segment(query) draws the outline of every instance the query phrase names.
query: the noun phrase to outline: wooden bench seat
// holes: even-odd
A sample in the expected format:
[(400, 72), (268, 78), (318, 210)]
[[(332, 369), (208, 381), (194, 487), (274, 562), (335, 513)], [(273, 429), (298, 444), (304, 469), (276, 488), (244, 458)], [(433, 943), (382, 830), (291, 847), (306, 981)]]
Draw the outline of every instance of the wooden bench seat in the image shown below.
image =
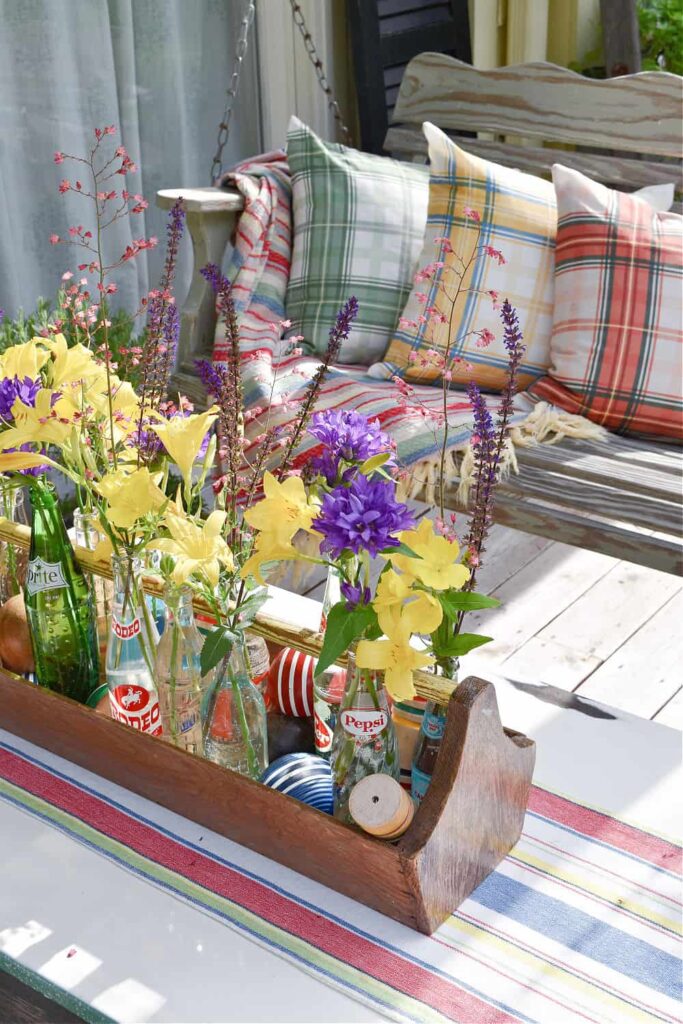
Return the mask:
[[(600, 82), (545, 63), (483, 71), (443, 55), (426, 53), (416, 58), (407, 66), (384, 147), (399, 158), (423, 161), (427, 152), (420, 123), (430, 119), (457, 139), (459, 132), (487, 132), (485, 138), (462, 138), (462, 145), (486, 158), (546, 177), (557, 159), (611, 186), (628, 190), (671, 181), (681, 190), (681, 77), (653, 71)], [(682, 538), (683, 452), (674, 444), (609, 435), (602, 441), (563, 440), (560, 444), (517, 449), (519, 471), (501, 485), (495, 512), (496, 521), (515, 528), (677, 574), (683, 574)], [(195, 251), (195, 274), (183, 312), (175, 385), (197, 402), (205, 400), (194, 367), (194, 359), (211, 356), (215, 323), (214, 299), (198, 270), (208, 262), (220, 263), (242, 207), (241, 196), (224, 189), (168, 189), (158, 193), (158, 204), (167, 209), (182, 194)], [(457, 509), (457, 485), (448, 490), (447, 506)]]

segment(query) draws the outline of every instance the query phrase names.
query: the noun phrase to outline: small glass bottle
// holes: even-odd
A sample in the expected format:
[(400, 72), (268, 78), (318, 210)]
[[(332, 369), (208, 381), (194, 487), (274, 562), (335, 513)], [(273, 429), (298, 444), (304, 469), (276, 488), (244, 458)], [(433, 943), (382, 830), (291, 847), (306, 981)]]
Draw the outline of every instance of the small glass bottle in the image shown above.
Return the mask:
[(30, 546), (24, 596), (38, 683), (43, 686), (85, 704), (99, 685), (99, 665), (95, 617), (85, 577), (77, 562), (65, 528), (55, 491), (51, 484), (36, 479), (30, 484), (33, 514)]
[[(215, 667), (200, 679), (201, 697), (201, 721), (203, 734), (205, 733), (208, 709), (212, 691), (216, 678), (217, 669)], [(201, 667), (201, 652), (205, 641), (205, 637), (198, 627), (197, 616), (193, 614), (191, 626), (186, 630), (186, 638), (192, 646), (197, 662)]]
[(164, 739), (191, 753), (202, 753), (203, 747), (201, 716), (202, 693), (200, 663), (193, 637), (194, 618), (191, 591), (187, 588), (180, 589), (172, 584), (167, 584), (164, 592), (165, 626), (157, 649), (154, 667), (154, 677), (159, 697)]
[[(449, 703), (441, 703), (429, 700), (427, 703), (422, 720), (419, 737), (414, 751), (411, 778), (411, 795), (418, 804), (422, 801), (429, 786), (435, 767), (445, 729)], [(457, 659), (449, 659), (446, 663), (437, 665), (436, 672), (456, 682), (459, 665)]]
[(230, 655), (222, 661), (218, 667), (217, 677), (210, 697), (204, 734), (204, 754), (209, 760), (254, 779), (259, 779), (268, 764), (267, 745), (267, 724), (265, 704), (262, 696), (250, 680), (247, 665), (244, 639), (241, 635), (235, 642)]
[[(85, 577), (88, 584), (96, 612), (98, 642), (101, 660), (105, 660), (110, 627), (111, 605), (113, 593), (113, 586), (111, 581), (94, 573), (85, 573)], [(94, 551), (104, 536), (98, 526), (97, 515), (94, 511), (87, 511), (76, 507), (73, 514), (73, 521), (74, 529), (73, 536), (75, 545), (90, 551)]]
[[(163, 599), (156, 593), (145, 592), (144, 598), (160, 638), (165, 626), (165, 605)], [(162, 553), (154, 549), (146, 549), (143, 555), (143, 565), (142, 574), (152, 576), (155, 583), (161, 583), (160, 565)]]
[(265, 699), (270, 665), (270, 655), (265, 638), (250, 631), (245, 631), (247, 664), (251, 681)]
[[(26, 550), (0, 539), (0, 604), (4, 604), (8, 599), (21, 593), (25, 584), (28, 555)], [(12, 522), (26, 524), (27, 520), (24, 504), (24, 495), (22, 489), (0, 474), (0, 516)]]
[(348, 803), (351, 791), (358, 781), (368, 775), (379, 773), (387, 774), (400, 782), (400, 764), (397, 737), (390, 711), (388, 695), (384, 685), (383, 673), (356, 667), (354, 650), (349, 650), (346, 685), (334, 731), (330, 759), (334, 784), (334, 816), (347, 823), (353, 822), (348, 810)]
[[(334, 665), (314, 677), (313, 691), (314, 701), (314, 725), (316, 752), (329, 760), (332, 743), (332, 739), (344, 690), (346, 675), (339, 666)], [(329, 567), (321, 613), (320, 632), (324, 633), (327, 627), (327, 617), (332, 606), (339, 602), (341, 595), (339, 574), (336, 569)]]
[(106, 658), (106, 675), (109, 692), (111, 714), (113, 718), (141, 731), (157, 736), (162, 735), (162, 724), (157, 692), (153, 677), (154, 653), (160, 640), (140, 587), (139, 578), (141, 567), (140, 559), (123, 556), (112, 556), (114, 590), (111, 627)]

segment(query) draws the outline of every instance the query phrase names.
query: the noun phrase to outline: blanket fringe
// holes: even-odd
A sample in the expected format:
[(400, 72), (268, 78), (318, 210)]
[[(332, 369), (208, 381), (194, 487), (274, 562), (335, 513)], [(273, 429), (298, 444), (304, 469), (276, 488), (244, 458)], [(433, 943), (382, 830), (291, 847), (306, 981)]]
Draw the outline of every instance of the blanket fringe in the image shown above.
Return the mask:
[[(537, 444), (555, 444), (567, 437), (578, 439), (599, 439), (605, 436), (606, 430), (582, 416), (568, 413), (546, 402), (538, 402), (524, 419), (513, 424), (506, 442), (501, 463), (501, 480), (506, 479), (511, 472), (519, 472), (515, 448), (530, 447)], [(469, 441), (462, 446), (449, 449), (446, 455), (444, 476), (447, 488), (458, 483), (456, 498), (459, 506), (466, 507), (474, 480), (475, 465), (472, 447)], [(440, 454), (420, 460), (411, 468), (401, 487), (403, 499), (418, 499), (429, 504), (437, 504), (437, 487), (440, 471)]]

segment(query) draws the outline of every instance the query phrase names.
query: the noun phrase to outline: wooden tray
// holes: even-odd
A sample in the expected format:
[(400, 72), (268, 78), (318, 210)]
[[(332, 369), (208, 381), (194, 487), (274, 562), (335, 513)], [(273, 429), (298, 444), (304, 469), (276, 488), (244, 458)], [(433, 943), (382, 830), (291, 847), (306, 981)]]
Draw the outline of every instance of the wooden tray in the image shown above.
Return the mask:
[[(0, 667), (0, 727), (38, 745), (361, 902), (413, 928), (430, 934), (459, 906), (507, 854), (520, 836), (535, 760), (535, 744), (529, 738), (502, 728), (493, 684), (473, 677), (466, 678), (450, 695), (446, 729), (432, 782), (406, 833), (394, 844), (373, 838), (283, 794), (117, 722), (78, 703), (34, 685)], [(272, 643), (292, 646), (316, 655), (322, 639), (315, 630), (284, 622), (265, 605), (254, 629)], [(453, 685), (448, 680), (416, 672), (415, 683), (419, 694), (446, 702)], [(0, 520), (0, 539), (27, 548), (30, 534), (26, 527)], [(111, 576), (109, 565), (96, 562), (90, 552), (75, 549), (83, 569)], [(292, 596), (281, 593), (280, 609), (296, 602)]]
[(389, 843), (373, 838), (283, 794), (117, 722), (71, 700), (45, 690), (0, 669), (0, 723), (1, 727), (357, 900), (417, 930), (431, 934), (507, 854), (520, 836), (535, 759), (535, 743), (521, 735), (502, 730), (493, 685), (473, 677), (464, 680), (450, 699), (446, 730), (432, 783), (407, 832), (398, 842)]

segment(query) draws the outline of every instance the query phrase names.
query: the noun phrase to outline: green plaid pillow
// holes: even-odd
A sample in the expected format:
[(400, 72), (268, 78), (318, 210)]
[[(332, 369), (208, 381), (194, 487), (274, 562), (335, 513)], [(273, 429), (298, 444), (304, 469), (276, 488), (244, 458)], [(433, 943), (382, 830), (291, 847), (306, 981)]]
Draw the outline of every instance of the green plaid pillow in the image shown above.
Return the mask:
[(292, 333), (303, 334), (305, 351), (323, 353), (338, 309), (353, 294), (359, 301), (359, 316), (342, 350), (340, 362), (370, 365), (382, 358), (409, 294), (424, 238), (429, 190), (428, 168), (360, 152), (322, 140), (294, 116), (290, 121), (287, 147), (293, 187), (293, 255), (286, 300), (286, 316), (293, 321)]

